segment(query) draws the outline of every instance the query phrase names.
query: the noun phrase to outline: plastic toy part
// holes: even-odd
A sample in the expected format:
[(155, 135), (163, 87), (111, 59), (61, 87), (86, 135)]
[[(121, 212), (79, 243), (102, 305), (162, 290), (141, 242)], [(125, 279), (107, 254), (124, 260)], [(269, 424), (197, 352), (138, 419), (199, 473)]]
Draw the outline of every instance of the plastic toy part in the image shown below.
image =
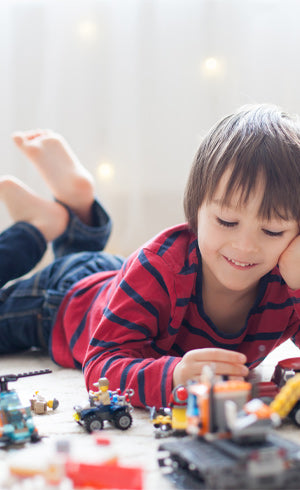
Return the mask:
[(270, 406), (271, 411), (277, 413), (280, 417), (282, 419), (289, 416), (296, 425), (300, 426), (300, 372), (294, 376), (295, 377), (290, 378), (282, 388), (271, 403)]
[(281, 419), (288, 417), (294, 424), (300, 427), (300, 358), (292, 358), (279, 361), (274, 370), (271, 381), (258, 383), (257, 389), (258, 395), (263, 401), (269, 404), (273, 412), (274, 413), (278, 414)]
[(164, 473), (174, 484), (180, 488), (197, 489), (201, 488), (219, 490), (252, 489), (299, 489), (300, 468), (299, 445), (284, 439), (274, 434), (269, 434), (264, 443), (247, 445), (240, 445), (230, 440), (223, 439), (207, 440), (203, 438), (188, 436), (181, 439), (179, 444), (177, 440), (166, 441), (159, 446), (158, 463)]
[(55, 398), (52, 399), (47, 401), (45, 397), (44, 397), (37, 391), (36, 391), (33, 396), (30, 400), (31, 409), (34, 413), (39, 415), (47, 413), (48, 409), (56, 410), (59, 405), (59, 401)]
[[(218, 380), (212, 373), (201, 382), (188, 385), (187, 432), (192, 435), (174, 441), (166, 442), (159, 447), (159, 465), (168, 470), (172, 480), (179, 483), (181, 488), (199, 488), (199, 484), (208, 489), (266, 489), (299, 488), (300, 468), (300, 445), (287, 441), (271, 431), (273, 427), (278, 424), (279, 416), (272, 407), (265, 404), (259, 399), (251, 399), (252, 385), (244, 381)], [(285, 407), (283, 414), (292, 408), (294, 401), (300, 394), (300, 375), (296, 376), (284, 386), (285, 393), (277, 402), (277, 409)]]
[(29, 406), (24, 407), (21, 402), (15, 390), (8, 390), (8, 383), (16, 381), (20, 378), (51, 373), (51, 370), (47, 370), (35, 371), (26, 373), (3, 375), (0, 376), (0, 447), (4, 447), (13, 444), (22, 444), (29, 441), (36, 442), (40, 440), (37, 430), (35, 427)]
[(51, 444), (44, 445), (42, 449), (31, 447), (21, 454), (17, 451), (12, 454), (8, 462), (8, 466), (10, 477), (8, 488), (19, 488), (19, 483), (24, 482), (22, 488), (30, 490), (35, 488), (33, 478), (39, 478), (39, 489), (62, 489), (67, 490), (83, 488), (88, 489), (112, 489), (143, 490), (144, 473), (142, 468), (134, 466), (127, 466), (120, 463), (114, 448), (110, 447), (110, 440), (102, 438), (106, 447), (102, 449), (95, 440), (101, 437), (92, 437), (82, 440), (70, 438), (56, 441), (55, 445)]
[(186, 413), (188, 396), (188, 392), (186, 387), (182, 385), (179, 385), (174, 388), (171, 394), (168, 407), (162, 407), (158, 409), (154, 407), (148, 407), (150, 411), (150, 418), (155, 429), (155, 437), (158, 438), (167, 437), (171, 435), (185, 435), (186, 433), (187, 422)]
[[(132, 424), (132, 418), (131, 413), (133, 409), (130, 400), (134, 393), (133, 390), (128, 390), (122, 395), (119, 390), (112, 392), (105, 389), (105, 398), (102, 397), (103, 392), (101, 391), (103, 386), (100, 381), (103, 383), (103, 378), (100, 378), (99, 382), (100, 390), (100, 394), (97, 392), (90, 392), (89, 403), (85, 408), (78, 405), (74, 407), (75, 412), (73, 417), (78, 424), (84, 427), (86, 431), (90, 433), (101, 430), (103, 429), (105, 420), (109, 422), (117, 428), (121, 430), (128, 430)], [(107, 400), (107, 395), (109, 398), (109, 404)]]
[(117, 463), (107, 464), (99, 464), (73, 463), (71, 461), (67, 461), (65, 468), (67, 477), (71, 479), (76, 489), (81, 487), (88, 488), (102, 489), (139, 490), (143, 490), (143, 474), (141, 468), (126, 467), (122, 466)]

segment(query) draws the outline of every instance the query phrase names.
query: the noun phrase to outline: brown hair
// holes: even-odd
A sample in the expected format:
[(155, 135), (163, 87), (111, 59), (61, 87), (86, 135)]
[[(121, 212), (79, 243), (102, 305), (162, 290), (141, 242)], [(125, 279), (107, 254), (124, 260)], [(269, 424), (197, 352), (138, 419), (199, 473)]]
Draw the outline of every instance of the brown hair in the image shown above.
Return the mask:
[(275, 215), (279, 216), (284, 219), (293, 219), (300, 220), (300, 119), (296, 116), (285, 113), (276, 106), (264, 104), (245, 106), (229, 116), (225, 117), (214, 126), (203, 139), (195, 157), (186, 186), (184, 198), (184, 207), (186, 218), (191, 229), (197, 233), (197, 217), (198, 209), (204, 201), (212, 199), (220, 180), (227, 168), (232, 170), (222, 204), (229, 204), (233, 192), (240, 191), (241, 204), (247, 202), (251, 192), (255, 187), (258, 177), (264, 179), (265, 191), (258, 214), (263, 218), (268, 219)]

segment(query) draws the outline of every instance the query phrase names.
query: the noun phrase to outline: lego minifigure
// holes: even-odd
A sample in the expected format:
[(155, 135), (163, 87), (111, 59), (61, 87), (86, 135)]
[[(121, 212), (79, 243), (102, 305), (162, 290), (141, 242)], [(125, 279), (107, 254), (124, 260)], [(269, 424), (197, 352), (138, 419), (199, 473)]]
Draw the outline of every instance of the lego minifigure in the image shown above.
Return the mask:
[(98, 382), (94, 383), (93, 385), (98, 387), (99, 389), (98, 391), (94, 391), (90, 390), (89, 394), (94, 403), (99, 403), (104, 405), (108, 405), (112, 403), (111, 402), (110, 391), (108, 390), (109, 386), (109, 382), (107, 378), (105, 377), (101, 377), (103, 378), (99, 378)]

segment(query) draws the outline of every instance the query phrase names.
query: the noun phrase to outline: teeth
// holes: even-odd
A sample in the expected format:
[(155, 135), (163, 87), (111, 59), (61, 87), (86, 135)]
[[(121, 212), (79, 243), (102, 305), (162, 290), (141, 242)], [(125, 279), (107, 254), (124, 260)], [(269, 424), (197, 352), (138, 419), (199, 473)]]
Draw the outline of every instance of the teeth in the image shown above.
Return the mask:
[(233, 259), (228, 258), (229, 261), (238, 266), (245, 267), (253, 265), (254, 264), (248, 263), (242, 263), (237, 261)]

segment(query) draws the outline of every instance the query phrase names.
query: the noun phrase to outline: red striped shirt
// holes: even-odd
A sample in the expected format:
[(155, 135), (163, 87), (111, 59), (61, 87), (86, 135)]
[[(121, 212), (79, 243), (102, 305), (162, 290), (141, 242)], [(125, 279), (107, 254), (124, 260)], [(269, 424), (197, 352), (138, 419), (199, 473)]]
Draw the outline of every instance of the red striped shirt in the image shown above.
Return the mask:
[(51, 352), (54, 361), (65, 367), (83, 367), (87, 388), (91, 389), (98, 378), (105, 375), (110, 381), (110, 388), (133, 388), (135, 392), (132, 402), (137, 406), (166, 406), (172, 389), (173, 369), (184, 353), (194, 348), (217, 347), (245, 352), (250, 368), (258, 365), (270, 351), (290, 337), (300, 346), (300, 291), (290, 291), (276, 268), (261, 279), (258, 297), (249, 314), (246, 325), (239, 333), (225, 334), (217, 329), (203, 310), (201, 288), (202, 281), (201, 260), (196, 238), (184, 224), (167, 229), (130, 256), (119, 271), (95, 273), (81, 280), (69, 291), (60, 307), (52, 333)]

